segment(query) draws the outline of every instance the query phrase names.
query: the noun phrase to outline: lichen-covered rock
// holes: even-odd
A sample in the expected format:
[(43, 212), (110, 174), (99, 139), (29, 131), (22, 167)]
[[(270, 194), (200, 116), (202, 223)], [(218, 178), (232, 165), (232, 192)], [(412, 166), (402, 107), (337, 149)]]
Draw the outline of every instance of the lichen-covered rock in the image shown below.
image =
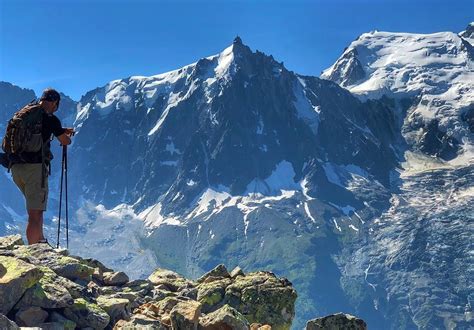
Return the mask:
[(13, 321), (7, 318), (5, 315), (1, 314), (0, 315), (0, 329), (4, 329), (15, 330), (19, 329), (18, 325)]
[(240, 313), (236, 310), (227, 304), (217, 310), (202, 317), (199, 323), (199, 328), (205, 330), (235, 329), (240, 329), (242, 330), (249, 329), (249, 324), (246, 318)]
[(101, 308), (96, 304), (88, 302), (84, 299), (80, 298), (75, 300), (73, 305), (69, 307), (64, 309), (64, 315), (69, 319), (73, 321), (80, 327), (91, 327), (95, 329), (103, 329), (109, 324), (110, 318), (108, 314)]
[(26, 290), (30, 288), (38, 282), (42, 275), (41, 269), (16, 258), (0, 256), (0, 313), (7, 314), (23, 295)]
[(198, 290), (197, 299), (202, 305), (202, 309), (203, 313), (211, 312), (216, 310), (223, 305), (226, 289), (233, 281), (229, 278), (222, 278), (222, 279), (209, 282), (204, 282), (198, 285)]
[(124, 294), (131, 294), (135, 297), (134, 301), (135, 300), (139, 298), (142, 298), (150, 294), (150, 292), (154, 289), (153, 285), (150, 281), (146, 280), (135, 280), (125, 284), (121, 289), (121, 293)]
[(105, 272), (104, 271), (102, 280), (105, 285), (110, 286), (121, 286), (129, 282), (129, 277), (123, 272)]
[(107, 297), (108, 296), (101, 296), (97, 298), (97, 305), (105, 311), (109, 315), (111, 324), (115, 324), (119, 319), (129, 320), (131, 312), (130, 307), (130, 303), (128, 299)]
[(193, 283), (182, 276), (174, 272), (165, 269), (158, 268), (147, 278), (154, 286), (162, 285), (166, 286), (169, 291), (175, 292), (181, 289), (186, 288), (193, 287), (194, 285)]
[(306, 326), (306, 330), (362, 330), (367, 330), (367, 324), (363, 320), (349, 314), (338, 313), (336, 314), (330, 315), (320, 318), (318, 318), (308, 321)]
[(201, 304), (197, 302), (192, 300), (186, 301), (181, 301), (176, 304), (171, 310), (170, 315), (171, 325), (173, 329), (188, 330), (196, 330), (199, 323), (199, 318), (201, 314)]
[(250, 323), (259, 323), (271, 325), (274, 330), (289, 329), (295, 314), (294, 306), (297, 295), (291, 283), (285, 278), (280, 279), (270, 272), (256, 272), (250, 273), (245, 276), (238, 276), (226, 289), (224, 302), (240, 311)]
[(35, 326), (44, 322), (48, 316), (47, 312), (39, 307), (28, 307), (19, 310), (15, 315), (15, 320), (18, 325), (24, 327), (30, 327)]
[(58, 275), (74, 281), (78, 279), (89, 279), (93, 273), (95, 269), (83, 263), (78, 259), (60, 253), (47, 244), (33, 244), (26, 246), (14, 246), (12, 250), (10, 251), (12, 256), (38, 266), (44, 266), (49, 268), (56, 272)]
[(90, 258), (83, 258), (76, 256), (73, 257), (81, 261), (81, 263), (82, 263), (92, 268), (98, 268), (102, 273), (109, 272), (113, 272), (113, 270), (105, 266), (104, 264), (97, 260)]
[(196, 282), (199, 283), (209, 282), (211, 281), (218, 280), (224, 278), (229, 278), (231, 277), (227, 269), (223, 264), (219, 264), (219, 265), (199, 278)]
[(24, 243), (22, 239), (21, 235), (17, 234), (18, 235), (13, 235), (4, 237), (0, 237), (0, 249), (2, 249), (11, 250), (14, 246), (19, 245), (23, 245)]
[(63, 308), (71, 305), (74, 303), (74, 299), (66, 288), (62, 285), (64, 281), (60, 280), (58, 275), (47, 267), (41, 266), (39, 268), (43, 274), (39, 281), (32, 287), (27, 290), (16, 306), (18, 308), (33, 306), (51, 309)]
[(60, 258), (56, 259), (56, 263), (50, 266), (57, 274), (73, 281), (79, 279), (89, 280), (94, 272), (94, 268), (90, 267), (85, 264), (80, 263), (80, 261), (74, 258), (66, 256), (61, 256)]
[[(15, 328), (16, 324), (1, 313), (14, 317), (20, 324), (47, 329), (73, 329), (78, 328), (101, 329), (107, 328), (122, 329), (196, 329), (203, 326), (207, 329), (249, 329), (249, 322), (269, 323), (275, 329), (288, 329), (294, 313), (294, 299), (296, 295), (288, 280), (276, 278), (272, 273), (264, 272), (245, 274), (237, 266), (230, 275), (224, 266), (220, 265), (201, 277), (198, 283), (191, 281), (176, 273), (165, 269), (158, 269), (146, 280), (135, 280), (130, 282), (126, 274), (109, 269), (98, 261), (69, 255), (67, 250), (56, 250), (45, 244), (23, 245), (18, 236), (0, 240), (0, 292), (0, 328)], [(201, 311), (208, 313), (200, 319)], [(265, 325), (256, 329), (264, 330)]]

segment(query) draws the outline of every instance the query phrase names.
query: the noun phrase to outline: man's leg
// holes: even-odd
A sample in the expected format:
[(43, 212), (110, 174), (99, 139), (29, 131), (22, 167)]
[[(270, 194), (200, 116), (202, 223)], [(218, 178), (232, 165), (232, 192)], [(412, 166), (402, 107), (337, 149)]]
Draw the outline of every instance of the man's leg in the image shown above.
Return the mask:
[(43, 227), (43, 210), (28, 210), (28, 222), (26, 232), (27, 239), (29, 244), (33, 244), (37, 243), (41, 240), (44, 240)]

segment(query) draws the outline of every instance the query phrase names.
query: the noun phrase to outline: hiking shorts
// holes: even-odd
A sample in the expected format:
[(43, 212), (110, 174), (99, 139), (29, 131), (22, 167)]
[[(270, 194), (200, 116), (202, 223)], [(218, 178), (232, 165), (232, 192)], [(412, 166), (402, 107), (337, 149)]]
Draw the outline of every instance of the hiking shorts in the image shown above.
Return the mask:
[(42, 175), (43, 167), (41, 163), (39, 164), (14, 164), (11, 169), (13, 180), (25, 197), (26, 205), (26, 210), (41, 210), (45, 211), (47, 206), (48, 192), (48, 177), (45, 173), (44, 182), (44, 187), (42, 187)]

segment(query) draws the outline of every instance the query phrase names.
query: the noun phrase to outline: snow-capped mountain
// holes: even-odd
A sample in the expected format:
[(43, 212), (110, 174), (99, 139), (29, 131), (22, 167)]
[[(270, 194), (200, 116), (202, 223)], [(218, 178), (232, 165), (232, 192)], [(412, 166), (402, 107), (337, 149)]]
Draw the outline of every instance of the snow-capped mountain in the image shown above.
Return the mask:
[(446, 160), (451, 160), (461, 156), (462, 160), (474, 158), (473, 122), (474, 86), (474, 48), (469, 42), (472, 30), (472, 23), (467, 30), (458, 35), (450, 32), (427, 34), (396, 33), (375, 31), (363, 34), (348, 47), (334, 65), (323, 72), (322, 77), (338, 83), (362, 99), (378, 99), (383, 96), (399, 100), (410, 100), (406, 114), (402, 114), (404, 120), (402, 131), (408, 145), (430, 155), (438, 156)]
[(474, 73), (471, 23), (459, 36), (448, 32), (425, 35), (401, 33), (373, 32), (362, 35), (347, 48), (339, 60), (323, 73), (323, 77), (334, 81), (345, 87), (361, 99), (375, 99), (384, 98), (402, 107), (400, 131), (407, 146), (402, 167), (398, 192), (391, 191), (390, 208), (371, 220), (372, 225), (356, 250), (347, 249), (356, 257), (341, 259), (339, 265), (352, 270), (343, 274), (343, 278), (359, 278), (372, 288), (371, 295), (375, 306), (398, 320), (394, 323), (400, 328), (472, 328), (474, 321), (472, 316), (474, 271), (472, 259), (474, 224), (473, 212), (474, 206), (474, 125)]
[[(331, 170), (331, 164), (353, 164), (353, 171), (370, 174), (384, 184), (390, 185), (390, 172), (396, 163), (396, 155), (390, 144), (396, 137), (392, 115), (388, 106), (376, 113), (337, 85), (317, 78), (300, 76), (288, 71), (271, 57), (252, 51), (237, 38), (234, 43), (219, 55), (206, 58), (176, 71), (152, 77), (132, 77), (111, 82), (106, 86), (87, 93), (81, 100), (77, 124), (80, 131), (75, 141), (76, 162), (89, 170), (82, 174), (78, 185), (84, 189), (84, 196), (111, 205), (123, 202), (135, 204), (140, 210), (160, 202), (164, 214), (176, 213), (180, 215), (194, 207), (196, 201), (209, 189), (232, 195), (246, 195), (250, 193), (275, 194), (281, 189), (293, 188), (316, 168), (320, 171)], [(293, 173), (292, 179), (284, 182), (265, 182), (268, 177), (280, 173), (286, 176)], [(94, 150), (94, 157), (90, 157), (88, 150)]]
[[(322, 296), (330, 296), (326, 287), (319, 287), (315, 279), (324, 274), (323, 270), (314, 271), (316, 263), (335, 269), (334, 262), (313, 246), (325, 241), (330, 242), (323, 249), (337, 250), (338, 232), (349, 236), (357, 235), (364, 218), (378, 212), (378, 207), (388, 204), (389, 194), (379, 192), (387, 190), (396, 180), (397, 150), (395, 146), (400, 137), (392, 108), (378, 101), (362, 102), (335, 83), (311, 77), (297, 75), (269, 56), (251, 50), (238, 38), (219, 55), (207, 57), (178, 70), (151, 77), (132, 77), (115, 81), (87, 93), (81, 100), (76, 124), (79, 130), (73, 145), (70, 170), (72, 191), (81, 191), (84, 199), (112, 208), (123, 203), (133, 206), (137, 217), (143, 220), (148, 229), (147, 237), (142, 239), (144, 248), (153, 251), (159, 264), (168, 265), (192, 276), (212, 267), (223, 258), (250, 269), (265, 266), (286, 275), (303, 286), (314, 285)], [(299, 303), (300, 323), (304, 314), (317, 308), (321, 313), (340, 310), (339, 306), (348, 304), (342, 293), (331, 305), (318, 303), (315, 298), (303, 293)]]

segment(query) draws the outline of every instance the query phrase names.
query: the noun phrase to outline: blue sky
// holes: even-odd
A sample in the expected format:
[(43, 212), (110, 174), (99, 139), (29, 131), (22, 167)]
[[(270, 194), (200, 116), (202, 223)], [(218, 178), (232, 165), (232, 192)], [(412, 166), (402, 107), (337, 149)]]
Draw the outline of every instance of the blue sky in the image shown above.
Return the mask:
[(373, 30), (425, 33), (444, 31), (461, 32), (474, 17), (473, 1), (357, 0), (340, 0), (314, 1), (292, 0), (284, 1), (272, 0), (210, 1), (94, 0), (0, 0), (0, 79), (39, 92), (50, 85), (78, 101), (83, 94), (112, 80), (135, 75), (151, 75), (173, 70), (219, 52), (231, 44), (235, 36), (239, 35), (252, 50), (259, 50), (272, 55), (289, 69), (302, 74), (319, 76), (320, 72), (334, 62), (346, 46), (360, 34)]

